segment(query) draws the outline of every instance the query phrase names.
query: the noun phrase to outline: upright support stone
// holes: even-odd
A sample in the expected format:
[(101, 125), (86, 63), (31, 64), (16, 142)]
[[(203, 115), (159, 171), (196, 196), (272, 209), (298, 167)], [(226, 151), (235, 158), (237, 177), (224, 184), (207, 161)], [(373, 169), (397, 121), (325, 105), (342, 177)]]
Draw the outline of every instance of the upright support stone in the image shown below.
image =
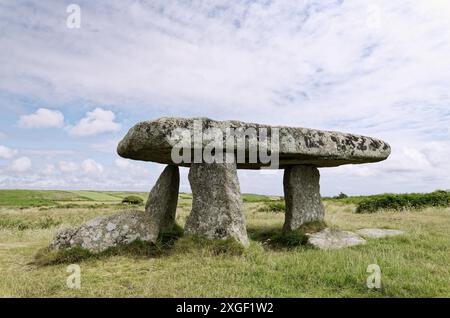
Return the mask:
[(192, 211), (186, 222), (185, 229), (185, 233), (189, 235), (197, 235), (205, 237), (209, 239), (223, 239), (231, 237), (236, 239), (245, 246), (249, 245), (246, 229), (239, 183), (236, 168), (236, 163), (193, 163), (190, 169), (189, 176), (193, 197)]
[(284, 179), (283, 181), (286, 207), (285, 222), (283, 229), (285, 232), (297, 229), (303, 224), (314, 221), (321, 221), (324, 217), (324, 207), (321, 201), (319, 179), (320, 181), (320, 174), (318, 169), (313, 166), (296, 165), (287, 167), (284, 172)]
[(150, 219), (149, 231), (150, 235), (150, 241), (155, 242), (161, 231), (171, 230), (175, 224), (175, 220), (177, 204), (179, 192), (179, 185), (180, 179), (178, 166), (169, 165), (163, 171), (149, 195), (145, 209)]

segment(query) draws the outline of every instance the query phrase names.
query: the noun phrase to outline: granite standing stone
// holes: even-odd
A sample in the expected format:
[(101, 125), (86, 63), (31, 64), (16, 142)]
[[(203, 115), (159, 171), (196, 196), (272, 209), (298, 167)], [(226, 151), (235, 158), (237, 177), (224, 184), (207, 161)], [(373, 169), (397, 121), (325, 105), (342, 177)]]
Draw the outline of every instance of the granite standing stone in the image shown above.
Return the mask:
[(285, 223), (283, 229), (285, 232), (298, 229), (303, 224), (314, 221), (322, 221), (324, 217), (324, 207), (321, 200), (319, 183), (320, 175), (319, 170), (313, 166), (304, 166), (300, 165), (287, 167), (284, 172), (284, 182), (283, 180), (286, 209), (285, 214)]
[(212, 239), (224, 239), (232, 237), (245, 246), (249, 245), (245, 224), (245, 218), (243, 212), (243, 205), (240, 192), (240, 188), (235, 163), (216, 163), (212, 164), (202, 163), (193, 163), (190, 169), (189, 176), (193, 197), (192, 210), (186, 222), (185, 233), (189, 235), (196, 235)]

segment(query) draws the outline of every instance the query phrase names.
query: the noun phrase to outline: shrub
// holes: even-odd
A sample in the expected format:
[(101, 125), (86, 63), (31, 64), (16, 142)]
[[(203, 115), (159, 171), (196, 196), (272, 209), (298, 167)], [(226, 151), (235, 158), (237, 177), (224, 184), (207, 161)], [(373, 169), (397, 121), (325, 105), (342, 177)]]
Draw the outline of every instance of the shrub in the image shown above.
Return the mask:
[(348, 198), (348, 195), (344, 194), (346, 193), (340, 192), (339, 195), (335, 196), (334, 199), (344, 199)]
[(358, 213), (372, 213), (381, 210), (391, 210), (420, 209), (428, 207), (446, 207), (450, 206), (450, 193), (445, 191), (437, 191), (427, 194), (420, 194), (416, 193), (410, 194), (385, 194), (366, 198), (358, 203), (356, 211)]
[(140, 197), (133, 195), (129, 195), (131, 196), (126, 196), (122, 201), (123, 204), (131, 204), (138, 205), (143, 204), (143, 199)]

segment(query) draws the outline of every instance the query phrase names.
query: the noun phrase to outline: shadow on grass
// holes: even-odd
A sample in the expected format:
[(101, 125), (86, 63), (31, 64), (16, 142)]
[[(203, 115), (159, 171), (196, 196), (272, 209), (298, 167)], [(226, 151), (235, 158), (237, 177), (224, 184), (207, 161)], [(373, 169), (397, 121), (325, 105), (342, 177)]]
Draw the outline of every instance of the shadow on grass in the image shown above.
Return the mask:
[(294, 231), (284, 232), (280, 227), (249, 227), (247, 230), (250, 239), (261, 243), (265, 248), (275, 250), (285, 250), (307, 245), (308, 238), (306, 234), (317, 232), (327, 227), (326, 224), (320, 221), (315, 221), (303, 225), (298, 229)]

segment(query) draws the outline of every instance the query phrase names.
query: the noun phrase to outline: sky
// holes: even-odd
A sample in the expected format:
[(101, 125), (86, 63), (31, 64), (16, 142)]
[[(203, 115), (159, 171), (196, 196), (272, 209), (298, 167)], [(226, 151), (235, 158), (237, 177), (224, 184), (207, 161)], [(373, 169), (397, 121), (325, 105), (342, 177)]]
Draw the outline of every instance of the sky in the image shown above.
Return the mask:
[[(392, 155), (381, 163), (321, 169), (321, 195), (335, 195), (341, 192), (353, 195), (393, 192), (426, 192), (450, 187), (450, 1), (444, 0), (361, 0), (199, 1), (136, 1), (126, 0), (94, 1), (0, 1), (0, 188), (128, 190), (149, 191), (164, 167), (158, 164), (121, 159), (116, 152), (117, 143), (136, 122), (170, 116), (190, 117), (198, 116), (221, 120), (231, 119), (277, 125), (286, 125), (347, 132), (381, 138), (392, 146)], [(282, 171), (264, 172), (239, 170), (241, 191), (247, 193), (282, 194)], [(71, 3), (80, 8), (79, 28), (74, 27)], [(181, 171), (181, 191), (188, 192), (187, 168)]]

